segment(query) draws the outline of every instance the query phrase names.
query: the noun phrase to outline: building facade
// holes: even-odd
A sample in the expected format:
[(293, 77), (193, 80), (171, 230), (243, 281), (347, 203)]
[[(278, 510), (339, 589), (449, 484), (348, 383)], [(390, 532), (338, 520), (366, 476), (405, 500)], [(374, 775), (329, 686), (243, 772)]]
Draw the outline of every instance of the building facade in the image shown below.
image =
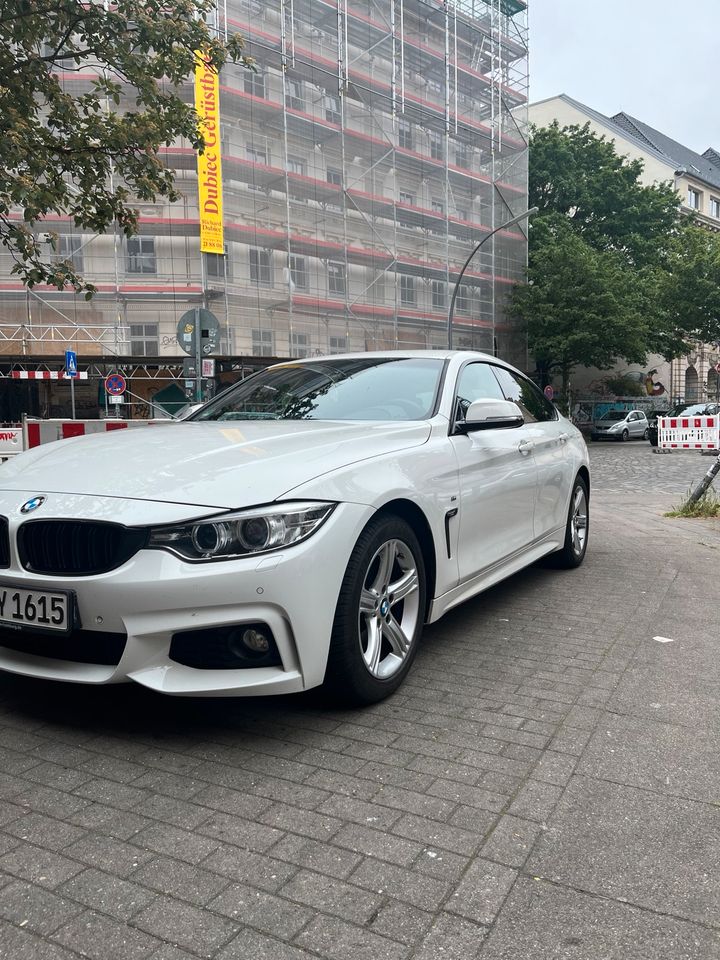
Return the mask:
[[(694, 215), (698, 224), (709, 230), (720, 233), (720, 153), (711, 148), (699, 154), (624, 112), (608, 117), (564, 94), (531, 104), (529, 110), (530, 123), (540, 128), (557, 121), (561, 127), (589, 123), (592, 132), (614, 142), (617, 153), (632, 160), (641, 160), (644, 166), (642, 179), (645, 184), (672, 183), (681, 199), (681, 211), (687, 215)], [(642, 371), (636, 364), (623, 371), (648, 386), (648, 394), (656, 396), (658, 404), (677, 399), (691, 400), (716, 399), (720, 394), (720, 379), (715, 368), (720, 364), (720, 344), (703, 344), (697, 343), (689, 355), (668, 363), (661, 357), (651, 357)], [(583, 373), (579, 370), (575, 385), (575, 393), (584, 393), (596, 382), (601, 381), (607, 372), (588, 370)]]
[[(202, 306), (216, 314), (220, 327), (220, 355), (226, 359), (309, 356), (357, 350), (446, 346), (448, 306), (455, 279), (471, 249), (493, 229), (527, 209), (527, 13), (525, 0), (344, 0), (228, 0), (218, 7), (217, 30), (242, 33), (257, 70), (228, 64), (220, 78), (225, 255), (200, 254), (196, 154), (187, 143), (177, 143), (163, 152), (185, 198), (178, 204), (142, 204), (139, 236), (126, 240), (118, 235), (93, 236), (76, 232), (70, 222), (44, 222), (41, 229), (58, 233), (58, 255), (71, 258), (100, 291), (91, 302), (46, 290), (29, 293), (10, 279), (9, 264), (0, 258), (0, 351), (7, 364), (56, 363), (67, 345), (102, 372), (102, 360), (181, 377), (177, 324), (187, 310)], [(512, 284), (524, 278), (527, 259), (526, 224), (497, 232), (472, 262), (456, 302), (454, 345), (496, 352), (524, 366), (524, 342), (505, 317), (503, 306)], [(62, 77), (67, 90), (80, 94), (92, 79), (91, 71)]]

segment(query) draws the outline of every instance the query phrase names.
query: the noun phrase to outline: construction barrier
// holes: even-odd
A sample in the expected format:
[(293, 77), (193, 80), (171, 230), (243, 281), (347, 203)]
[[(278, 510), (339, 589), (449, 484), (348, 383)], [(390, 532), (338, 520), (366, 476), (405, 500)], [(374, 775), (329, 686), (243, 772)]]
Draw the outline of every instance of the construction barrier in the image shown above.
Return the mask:
[(25, 449), (24, 445), (23, 432), (22, 426), (11, 424), (13, 425), (0, 426), (0, 460), (4, 460), (21, 452)]
[(23, 421), (22, 434), (22, 449), (27, 450), (43, 444), (63, 439), (130, 428), (143, 427), (155, 424), (169, 423), (173, 420), (126, 420), (118, 419), (96, 420), (37, 419), (27, 418)]
[(662, 449), (683, 449), (716, 450), (720, 445), (720, 416), (707, 416), (681, 417), (658, 417), (658, 447)]

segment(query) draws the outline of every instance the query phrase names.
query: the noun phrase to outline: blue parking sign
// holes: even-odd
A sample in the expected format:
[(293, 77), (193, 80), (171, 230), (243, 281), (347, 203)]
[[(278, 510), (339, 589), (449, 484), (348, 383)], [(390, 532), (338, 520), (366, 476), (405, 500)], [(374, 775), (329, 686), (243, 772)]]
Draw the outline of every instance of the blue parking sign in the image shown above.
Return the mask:
[(75, 378), (78, 376), (77, 355), (74, 351), (69, 350), (65, 352), (65, 368), (66, 376), (70, 378)]

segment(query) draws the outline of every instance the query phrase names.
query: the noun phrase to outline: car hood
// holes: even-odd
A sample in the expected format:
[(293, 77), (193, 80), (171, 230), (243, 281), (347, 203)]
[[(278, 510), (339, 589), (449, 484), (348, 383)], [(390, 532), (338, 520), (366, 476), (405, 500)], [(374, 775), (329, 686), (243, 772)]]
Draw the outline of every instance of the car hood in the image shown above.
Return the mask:
[(303, 421), (228, 422), (156, 424), (54, 442), (17, 456), (0, 467), (0, 490), (31, 491), (37, 494), (66, 493), (190, 504), (224, 508), (239, 508), (272, 501), (299, 485), (353, 463), (426, 443), (430, 433), (429, 422), (390, 423)]

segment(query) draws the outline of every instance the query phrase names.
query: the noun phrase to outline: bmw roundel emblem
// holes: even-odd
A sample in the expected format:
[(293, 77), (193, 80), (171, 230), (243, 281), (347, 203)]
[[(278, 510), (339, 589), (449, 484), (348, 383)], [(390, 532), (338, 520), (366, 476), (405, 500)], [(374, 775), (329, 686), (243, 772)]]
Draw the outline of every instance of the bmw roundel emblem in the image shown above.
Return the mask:
[(21, 506), (20, 511), (21, 513), (26, 514), (32, 512), (41, 506), (47, 498), (43, 496), (36, 496), (27, 501)]

